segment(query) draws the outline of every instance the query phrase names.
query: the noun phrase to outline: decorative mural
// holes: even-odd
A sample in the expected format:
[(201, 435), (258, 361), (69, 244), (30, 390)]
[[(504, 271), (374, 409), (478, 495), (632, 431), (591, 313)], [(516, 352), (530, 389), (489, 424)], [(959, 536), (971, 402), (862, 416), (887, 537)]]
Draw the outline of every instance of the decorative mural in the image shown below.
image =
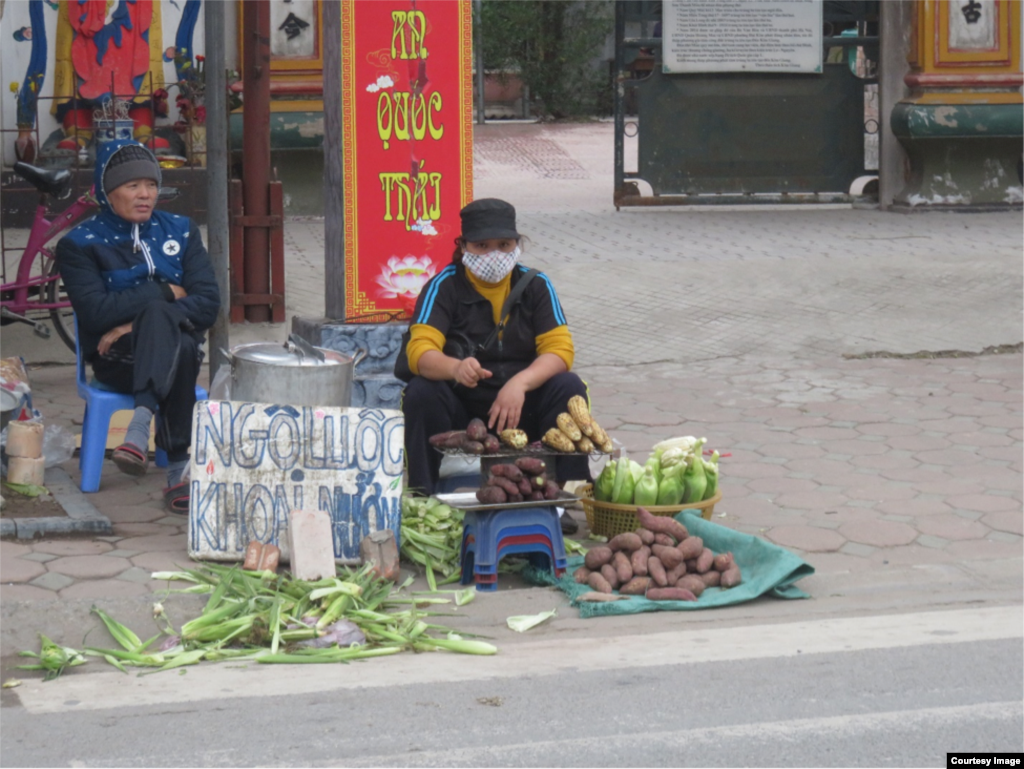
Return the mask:
[(9, 87), (0, 104), (3, 164), (8, 165), (19, 159), (47, 167), (91, 165), (97, 144), (115, 137), (131, 136), (151, 146), (170, 168), (188, 162), (191, 126), (200, 122), (196, 95), (201, 84), (203, 36), (200, 21), (201, 0), (32, 0), (4, 3), (0, 29), (0, 75)]

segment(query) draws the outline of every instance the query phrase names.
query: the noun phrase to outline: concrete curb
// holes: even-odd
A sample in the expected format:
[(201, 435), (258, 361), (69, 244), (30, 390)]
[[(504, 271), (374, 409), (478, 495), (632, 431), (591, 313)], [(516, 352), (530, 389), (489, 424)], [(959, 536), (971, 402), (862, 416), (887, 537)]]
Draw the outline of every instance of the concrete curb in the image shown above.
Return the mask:
[(32, 539), (49, 535), (62, 535), (84, 533), (95, 535), (112, 535), (112, 525), (110, 520), (88, 501), (63, 468), (59, 467), (48, 468), (46, 487), (65, 512), (67, 517), (54, 516), (33, 518), (5, 519), (0, 522), (0, 536), (21, 539)]

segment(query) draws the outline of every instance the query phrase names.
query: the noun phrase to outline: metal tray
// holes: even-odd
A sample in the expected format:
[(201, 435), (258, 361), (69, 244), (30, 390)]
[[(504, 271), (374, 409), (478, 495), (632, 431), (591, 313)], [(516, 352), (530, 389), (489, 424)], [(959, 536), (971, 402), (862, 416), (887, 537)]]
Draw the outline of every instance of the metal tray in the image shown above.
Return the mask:
[(475, 492), (463, 492), (439, 494), (433, 495), (440, 501), (452, 507), (465, 511), (480, 511), (529, 508), (551, 506), (559, 506), (578, 501), (582, 498), (578, 495), (561, 491), (559, 497), (553, 500), (510, 502), (495, 504), (483, 504), (478, 501)]

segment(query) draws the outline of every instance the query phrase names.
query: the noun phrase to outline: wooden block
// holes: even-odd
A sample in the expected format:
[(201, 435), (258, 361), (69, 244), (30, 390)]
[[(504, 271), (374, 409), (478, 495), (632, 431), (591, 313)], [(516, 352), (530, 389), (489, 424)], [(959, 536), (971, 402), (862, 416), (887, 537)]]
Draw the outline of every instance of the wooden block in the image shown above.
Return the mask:
[(32, 458), (37, 458), (42, 456), (44, 425), (39, 422), (16, 421), (8, 424), (8, 434), (6, 452), (9, 457)]
[(247, 545), (243, 566), (244, 570), (259, 571), (267, 570), (276, 572), (279, 564), (280, 550), (276, 545), (269, 543), (261, 543), (254, 539)]
[(360, 554), (364, 563), (372, 563), (374, 572), (380, 577), (386, 580), (397, 581), (400, 574), (400, 560), (394, 533), (389, 529), (384, 529), (375, 532), (363, 538), (360, 543)]
[(8, 473), (7, 482), (14, 484), (24, 484), (43, 485), (45, 470), (43, 457), (29, 458), (11, 456), (8, 461)]
[(313, 581), (326, 577), (333, 577), (336, 573), (330, 515), (327, 511), (317, 510), (294, 510), (290, 512), (289, 523), (290, 564), (293, 577), (297, 579)]

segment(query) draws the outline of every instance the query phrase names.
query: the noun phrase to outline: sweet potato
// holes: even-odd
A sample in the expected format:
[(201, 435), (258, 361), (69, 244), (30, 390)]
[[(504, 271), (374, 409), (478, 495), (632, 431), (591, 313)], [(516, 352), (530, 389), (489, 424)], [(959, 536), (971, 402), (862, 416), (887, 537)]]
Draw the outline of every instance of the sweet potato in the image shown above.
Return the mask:
[(632, 552), (640, 549), (643, 545), (639, 536), (633, 532), (621, 533), (615, 536), (608, 542), (608, 546), (614, 551), (621, 550)]
[(521, 493), (516, 483), (507, 478), (492, 475), (487, 480), (485, 485), (497, 487), (502, 489), (509, 496)]
[(652, 554), (658, 557), (667, 570), (671, 570), (684, 561), (684, 558), (677, 548), (664, 546), (664, 545), (655, 544), (651, 546)]
[(636, 532), (644, 545), (649, 546), (655, 543), (655, 534), (651, 530), (641, 527)]
[(479, 502), (483, 504), (502, 504), (508, 502), (508, 497), (504, 490), (496, 486), (484, 486), (476, 492), (476, 497)]
[(687, 568), (688, 573), (696, 573), (696, 558), (688, 559), (684, 561)]
[(677, 579), (676, 586), (682, 588), (689, 590), (698, 598), (706, 588), (700, 576), (695, 574), (687, 574)]
[[(524, 497), (528, 498), (532, 494), (534, 490), (529, 481), (524, 476), (518, 480), (517, 485), (519, 491)], [(541, 494), (541, 498), (543, 498), (543, 494)]]
[(648, 561), (648, 573), (654, 583), (660, 587), (667, 587), (667, 577), (665, 567), (656, 556), (652, 556)]
[(443, 447), (451, 449), (461, 449), (464, 442), (468, 440), (468, 437), (464, 431), (451, 431), (443, 444)]
[(584, 562), (587, 567), (593, 571), (599, 570), (604, 565), (610, 563), (613, 557), (612, 550), (606, 546), (598, 546), (590, 549), (586, 554), (584, 558)]
[(464, 432), (462, 431), (447, 431), (430, 436), (428, 440), (431, 446), (440, 447), (447, 447), (447, 441), (455, 435)]
[(634, 576), (629, 557), (624, 552), (620, 551), (614, 554), (611, 564), (616, 571), (618, 579), (620, 585), (629, 582)]
[(643, 507), (638, 507), (636, 515), (639, 522), (642, 526), (655, 532), (667, 534), (672, 537), (677, 541), (682, 541), (688, 537), (688, 532), (685, 527), (673, 518), (669, 516), (655, 516)]
[(481, 455), (484, 453), (484, 447), (481, 442), (473, 440), (464, 440), (461, 446), (462, 451), (468, 454)]
[(651, 549), (645, 545), (631, 554), (630, 558), (630, 562), (634, 575), (639, 576), (648, 576), (648, 568), (647, 564), (651, 554)]
[(651, 585), (651, 581), (650, 577), (642, 576), (635, 576), (628, 582), (620, 587), (619, 592), (625, 595), (643, 595)]
[(703, 539), (697, 536), (687, 538), (678, 544), (677, 548), (684, 558), (684, 560), (696, 559), (700, 556), (704, 549)]
[(600, 572), (592, 572), (589, 576), (587, 582), (588, 586), (593, 590), (600, 593), (607, 594), (612, 593), (613, 589), (611, 585)]
[(588, 577), (593, 572), (585, 566), (581, 566), (573, 572), (573, 576), (576, 583), (581, 584), (587, 584)]
[(723, 572), (729, 569), (733, 565), (734, 561), (733, 554), (730, 552), (718, 554), (714, 558), (713, 569), (719, 572)]
[(600, 571), (601, 574), (611, 585), (613, 589), (617, 588), (619, 584), (618, 573), (614, 567), (609, 563), (601, 566)]
[(659, 533), (654, 534), (654, 544), (658, 544), (664, 546), (672, 547), (676, 546), (675, 540), (667, 534)]
[(544, 492), (539, 490), (534, 490), (529, 493), (529, 495), (524, 496), (524, 500), (525, 499), (536, 502), (545, 501), (546, 499)]
[(520, 502), (524, 501), (524, 497), (517, 491), (517, 493), (508, 495), (508, 502)]
[(740, 584), (742, 580), (740, 570), (738, 565), (734, 564), (731, 568), (726, 571), (721, 573), (720, 586), (724, 588), (731, 588)]
[(697, 573), (704, 573), (710, 570), (713, 565), (714, 559), (714, 553), (709, 548), (705, 547), (702, 551), (701, 555), (697, 558), (696, 568)]
[(501, 447), (500, 439), (496, 436), (489, 434), (484, 437), (482, 442), (485, 454), (495, 454), (500, 451)]
[(687, 572), (686, 567), (684, 562), (681, 562), (673, 568), (666, 571), (666, 578), (669, 586), (676, 585), (681, 577), (683, 577)]
[(647, 600), (662, 601), (672, 600), (681, 601), (696, 601), (697, 597), (690, 591), (686, 589), (677, 587), (666, 587), (662, 588), (649, 588), (646, 594)]
[(521, 469), (525, 473), (532, 475), (538, 475), (547, 469), (545, 461), (535, 457), (520, 457), (515, 460), (515, 465)]
[(472, 440), (482, 442), (487, 433), (487, 425), (479, 418), (472, 418), (466, 428), (467, 436)]
[(489, 471), (492, 476), (506, 478), (514, 482), (518, 482), (524, 477), (522, 470), (512, 463), (498, 463), (491, 466)]
[(721, 573), (713, 569), (699, 575), (706, 587), (718, 587), (720, 584)]
[(557, 500), (562, 491), (556, 482), (552, 481), (546, 481), (543, 485), (543, 489), (542, 494), (544, 499), (549, 500)]

